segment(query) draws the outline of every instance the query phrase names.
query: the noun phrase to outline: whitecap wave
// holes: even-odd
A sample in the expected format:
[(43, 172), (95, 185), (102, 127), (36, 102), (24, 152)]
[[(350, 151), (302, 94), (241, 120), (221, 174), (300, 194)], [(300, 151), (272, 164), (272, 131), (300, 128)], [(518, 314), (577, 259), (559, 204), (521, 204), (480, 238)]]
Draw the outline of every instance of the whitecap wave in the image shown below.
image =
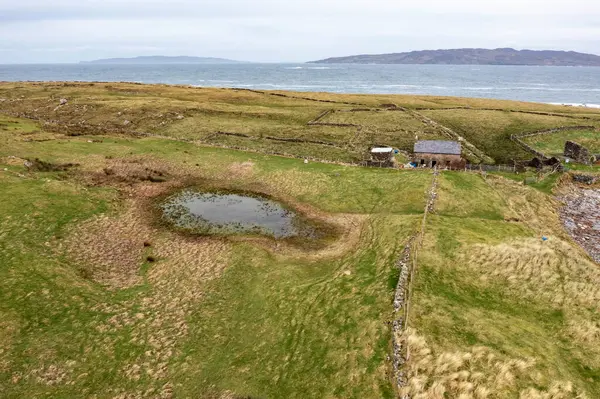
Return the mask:
[(577, 107), (592, 108), (596, 109), (600, 109), (600, 104), (579, 103), (550, 103), (548, 104), (555, 105), (564, 106)]

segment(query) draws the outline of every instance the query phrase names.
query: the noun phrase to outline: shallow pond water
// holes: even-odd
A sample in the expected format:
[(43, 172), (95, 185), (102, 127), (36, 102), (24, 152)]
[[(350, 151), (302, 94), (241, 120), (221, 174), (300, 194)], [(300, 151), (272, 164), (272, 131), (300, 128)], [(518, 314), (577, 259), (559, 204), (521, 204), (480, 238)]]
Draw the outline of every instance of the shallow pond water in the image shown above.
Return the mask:
[(168, 197), (161, 205), (164, 218), (176, 227), (202, 234), (260, 234), (280, 238), (284, 238), (313, 235), (313, 229), (309, 226), (294, 212), (285, 208), (281, 203), (259, 196), (233, 193), (203, 192), (187, 189)]

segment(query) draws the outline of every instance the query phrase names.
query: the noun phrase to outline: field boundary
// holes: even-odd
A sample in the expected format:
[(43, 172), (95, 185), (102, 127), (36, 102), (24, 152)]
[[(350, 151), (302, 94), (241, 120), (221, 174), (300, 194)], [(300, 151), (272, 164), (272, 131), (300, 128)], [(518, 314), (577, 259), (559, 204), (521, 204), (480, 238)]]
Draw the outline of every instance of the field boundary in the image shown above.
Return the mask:
[(442, 130), (446, 135), (462, 144), (464, 149), (472, 156), (478, 159), (483, 162), (494, 163), (494, 160), (490, 157), (483, 151), (478, 148), (453, 130), (430, 118), (416, 111), (405, 108), (401, 108), (406, 112), (413, 115), (416, 118), (420, 120), (424, 123), (433, 126)]
[(595, 118), (587, 116), (577, 116), (569, 114), (565, 114), (549, 112), (539, 111), (532, 111), (520, 110), (508, 109), (486, 108), (462, 107), (433, 108), (423, 107), (424, 108), (418, 107), (413, 110), (420, 111), (435, 111), (458, 110), (485, 111), (492, 111), (514, 113), (532, 114), (533, 115), (548, 116), (563, 117), (572, 119), (587, 120), (600, 120), (600, 115), (598, 115), (599, 118)]
[(438, 179), (440, 172), (434, 168), (432, 182), (427, 192), (427, 202), (425, 206), (424, 212), (419, 231), (409, 239), (405, 247), (396, 264), (400, 271), (398, 283), (396, 287), (393, 305), (392, 338), (392, 363), (394, 375), (395, 388), (400, 389), (407, 385), (408, 380), (403, 370), (405, 363), (410, 360), (410, 349), (407, 344), (404, 335), (409, 327), (410, 317), (411, 302), (415, 277), (418, 270), (418, 253), (423, 244), (426, 228), (427, 219), (429, 214), (434, 212), (437, 197)]
[(229, 90), (240, 91), (245, 91), (254, 93), (259, 94), (268, 95), (286, 98), (301, 100), (317, 102), (324, 103), (328, 103), (350, 105), (369, 106), (366, 104), (351, 102), (338, 101), (330, 100), (318, 99), (307, 97), (286, 95), (286, 94), (253, 89), (241, 88), (232, 88)]
[(523, 138), (544, 135), (559, 133), (564, 131), (573, 130), (597, 130), (597, 126), (564, 126), (556, 128), (550, 129), (546, 129), (537, 131), (511, 135), (510, 139), (519, 145), (524, 149), (529, 152), (539, 157), (543, 160), (551, 159), (546, 154), (533, 148), (522, 140)]
[(274, 141), (287, 142), (302, 143), (322, 145), (330, 146), (342, 149), (345, 147), (339, 145), (335, 143), (323, 141), (315, 140), (308, 140), (296, 138), (289, 138), (270, 136), (254, 136), (241, 133), (227, 132), (221, 131), (217, 131), (208, 137), (214, 137), (214, 135), (222, 135), (238, 137), (252, 139), (265, 139)]
[(367, 162), (354, 163), (321, 159), (309, 156), (302, 156), (276, 151), (259, 150), (246, 147), (221, 144), (206, 142), (202, 140), (181, 138), (149, 133), (136, 132), (132, 135), (139, 137), (148, 138), (155, 138), (207, 147), (212, 148), (221, 148), (257, 154), (278, 156), (293, 159), (308, 160), (320, 163), (354, 167), (368, 167)]

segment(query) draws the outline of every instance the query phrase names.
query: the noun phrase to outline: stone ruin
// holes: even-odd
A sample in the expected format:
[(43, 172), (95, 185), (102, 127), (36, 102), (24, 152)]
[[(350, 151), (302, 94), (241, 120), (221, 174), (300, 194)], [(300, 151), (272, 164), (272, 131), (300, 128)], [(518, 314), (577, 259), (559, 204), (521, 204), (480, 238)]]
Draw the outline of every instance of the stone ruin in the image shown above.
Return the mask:
[(584, 183), (590, 185), (594, 184), (599, 181), (598, 177), (593, 175), (579, 174), (573, 174), (573, 180), (576, 182), (580, 183)]
[(594, 155), (585, 147), (579, 144), (572, 141), (567, 141), (565, 145), (564, 156), (572, 159), (579, 163), (590, 165), (594, 163), (596, 159)]

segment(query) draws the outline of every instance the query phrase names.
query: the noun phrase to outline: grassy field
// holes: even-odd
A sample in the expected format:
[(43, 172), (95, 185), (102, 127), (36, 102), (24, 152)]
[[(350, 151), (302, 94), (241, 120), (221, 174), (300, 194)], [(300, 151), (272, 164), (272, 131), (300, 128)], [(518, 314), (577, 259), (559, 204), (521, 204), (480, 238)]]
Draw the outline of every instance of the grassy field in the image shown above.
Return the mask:
[(552, 134), (527, 137), (523, 139), (526, 143), (535, 148), (535, 149), (551, 156), (563, 155), (566, 141), (573, 141), (584, 146), (590, 150), (592, 154), (600, 154), (600, 130), (568, 130)]
[[(600, 125), (600, 111), (591, 109), (505, 101), (426, 96), (372, 95), (342, 95), (322, 93), (266, 92), (235, 89), (219, 89), (176, 86), (115, 83), (0, 83), (0, 109), (11, 116), (22, 116), (41, 122), (45, 130), (71, 135), (94, 134), (152, 134), (197, 141), (223, 147), (341, 162), (361, 162), (368, 158), (368, 151), (372, 145), (387, 145), (411, 152), (416, 139), (454, 139), (438, 127), (424, 123), (415, 111), (453, 130), (498, 163), (507, 163), (514, 159), (524, 159), (532, 157), (509, 140), (511, 134), (570, 125)], [(307, 125), (327, 111), (332, 111), (318, 122), (327, 124), (341, 124), (346, 126)], [(389, 110), (390, 104), (410, 110), (406, 113), (400, 108)], [(473, 163), (486, 157), (469, 157)], [(60, 106), (60, 99), (67, 99), (67, 103)]]
[[(0, 395), (7, 398), (36, 397), (223, 397), (233, 396), (276, 397), (352, 397), (394, 397), (388, 378), (389, 304), (398, 274), (393, 265), (400, 249), (416, 227), (425, 204), (424, 193), (431, 179), (431, 174), (341, 167), (267, 156), (154, 139), (103, 138), (101, 143), (82, 136), (43, 142), (29, 141), (30, 123), (12, 118), (10, 124), (25, 128), (1, 132), (0, 171), (2, 214), (0, 249), (1, 312)], [(227, 178), (230, 184), (275, 195), (341, 225), (344, 237), (325, 249), (307, 252), (273, 246), (267, 242), (190, 239), (154, 226), (144, 212), (143, 200), (182, 177), (219, 182)], [(25, 170), (22, 159), (37, 157), (56, 164), (79, 163), (71, 172), (33, 172)], [(147, 168), (164, 170), (170, 179), (163, 184), (135, 180), (136, 173)], [(105, 168), (114, 169), (114, 180), (106, 180)], [(151, 264), (145, 260), (150, 254), (159, 260)]]
[[(482, 198), (454, 211), (443, 205), (448, 199), (446, 191), (442, 191), (437, 215), (429, 218), (414, 298), (412, 327), (406, 336), (413, 355), (408, 365), (411, 375), (407, 389), (414, 397), (481, 397), (562, 398), (583, 397), (592, 398), (600, 395), (600, 358), (592, 342), (598, 343), (599, 308), (597, 300), (600, 269), (579, 250), (575, 249), (561, 227), (552, 200), (543, 194), (498, 177), (488, 177), (487, 182), (474, 175), (457, 175), (448, 173), (442, 176), (442, 186), (451, 184), (455, 191), (493, 191), (495, 200), (490, 203)], [(477, 208), (485, 202), (489, 214), (483, 214)], [(496, 213), (514, 221), (509, 223), (497, 218)], [(550, 236), (550, 241), (542, 242), (541, 235)]]
[(425, 115), (454, 130), (499, 163), (509, 163), (511, 159), (527, 158), (532, 156), (510, 140), (512, 134), (526, 133), (566, 126), (600, 126), (600, 119), (583, 119), (571, 116), (553, 116), (535, 114), (499, 111), (483, 111), (471, 109), (467, 110), (435, 110), (419, 111)]
[[(333, 104), (249, 92), (113, 84), (1, 84), (2, 110), (12, 115), (0, 116), (0, 397), (121, 398), (393, 398), (397, 396), (391, 375), (392, 303), (399, 272), (395, 264), (409, 239), (419, 231), (433, 175), (427, 170), (403, 171), (328, 164), (153, 137), (133, 136), (136, 130), (193, 138), (192, 128), (204, 129), (201, 114), (217, 113), (282, 115), (285, 126), (303, 126)], [(557, 179), (552, 176), (532, 187), (492, 174), (442, 172), (434, 212), (427, 220), (405, 340), (412, 354), (405, 369), (412, 398), (592, 398), (600, 396), (599, 269), (565, 234), (555, 212), (559, 204), (549, 196)], [(181, 235), (158, 223), (154, 209), (157, 198), (186, 185), (220, 187), (254, 191), (278, 198), (312, 217), (337, 227), (338, 238), (309, 250), (258, 238), (216, 238)], [(416, 107), (447, 104), (448, 99), (301, 94), (318, 100), (339, 101), (335, 108), (354, 108), (353, 101), (374, 105), (393, 101)], [(258, 137), (256, 151), (307, 151), (307, 146), (261, 140), (261, 125), (239, 123), (239, 130)], [(384, 111), (373, 111), (363, 123), (374, 131)], [(70, 100), (54, 112), (61, 96)], [(339, 146), (351, 160), (350, 147)], [(411, 135), (419, 124), (412, 121)]]

